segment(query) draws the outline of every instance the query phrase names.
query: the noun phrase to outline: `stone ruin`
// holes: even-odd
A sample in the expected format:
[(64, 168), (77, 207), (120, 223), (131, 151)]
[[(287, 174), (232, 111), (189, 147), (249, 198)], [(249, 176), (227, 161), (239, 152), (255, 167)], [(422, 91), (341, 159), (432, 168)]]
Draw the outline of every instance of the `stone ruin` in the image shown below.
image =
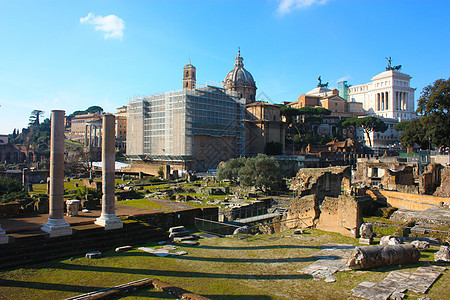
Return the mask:
[(291, 190), (298, 191), (299, 197), (291, 201), (289, 208), (279, 219), (278, 225), (275, 231), (281, 231), (299, 227), (302, 228), (311, 227), (323, 230), (337, 232), (347, 236), (358, 237), (359, 233), (359, 228), (362, 223), (362, 216), (360, 206), (354, 196), (349, 195), (351, 192), (351, 174), (350, 167), (328, 167), (330, 168), (307, 169), (300, 170), (297, 175), (292, 181), (291, 186)]
[(350, 194), (351, 190), (351, 170), (350, 166), (336, 166), (338, 167), (318, 168), (307, 168), (301, 169), (291, 181), (290, 189), (296, 191), (300, 197), (313, 194), (317, 196), (320, 201), (326, 196), (337, 197), (344, 191), (344, 193)]
[(450, 167), (444, 167), (439, 164), (430, 164), (425, 167), (424, 171), (420, 174), (418, 164), (406, 162), (399, 158), (393, 157), (384, 157), (386, 158), (370, 159), (362, 158), (358, 160), (357, 167), (357, 171), (354, 177), (354, 182), (370, 186), (377, 186), (383, 189), (388, 190), (416, 194), (425, 194), (446, 197), (450, 197)]

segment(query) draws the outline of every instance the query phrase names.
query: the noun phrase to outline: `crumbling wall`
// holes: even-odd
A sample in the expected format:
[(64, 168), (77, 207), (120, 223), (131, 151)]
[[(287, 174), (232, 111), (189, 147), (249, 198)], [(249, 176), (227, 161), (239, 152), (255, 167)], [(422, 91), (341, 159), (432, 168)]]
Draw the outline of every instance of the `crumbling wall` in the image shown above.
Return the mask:
[(327, 231), (337, 232), (347, 236), (356, 237), (359, 235), (358, 229), (363, 222), (361, 211), (358, 201), (353, 196), (340, 195), (338, 198), (326, 197), (320, 207), (320, 216), (315, 228)]
[(434, 193), (435, 196), (444, 197), (450, 197), (450, 167), (448, 166), (441, 170), (441, 181), (440, 185), (436, 190)]
[(439, 197), (431, 195), (414, 194), (383, 190), (378, 190), (379, 194), (386, 199), (386, 203), (390, 206), (396, 207), (402, 209), (419, 210), (423, 210), (427, 209), (431, 207), (439, 207), (443, 203), (450, 203), (450, 198), (443, 197)]
[(303, 197), (292, 200), (288, 209), (283, 215), (281, 220), (280, 230), (286, 230), (299, 227), (301, 228), (314, 227), (316, 222), (320, 215), (319, 203), (316, 195), (308, 195)]
[(328, 231), (337, 232), (347, 236), (357, 237), (359, 228), (362, 223), (362, 216), (359, 202), (352, 196), (340, 195), (338, 198), (334, 197), (325, 197), (321, 205), (319, 205), (319, 201), (317, 195), (309, 195), (292, 200), (289, 208), (281, 217), (279, 230), (286, 230), (294, 228), (301, 228), (312, 227)]
[(413, 166), (405, 166), (398, 170), (393, 170), (387, 169), (381, 179), (381, 183), (384, 189), (391, 190), (397, 190), (402, 191), (408, 188), (406, 186), (414, 186), (414, 181)]
[(429, 164), (426, 168), (425, 172), (422, 173), (419, 178), (419, 192), (422, 194), (432, 195), (435, 191), (437, 187), (441, 185), (441, 172), (442, 166), (439, 164)]
[(298, 192), (299, 197), (310, 195), (316, 195), (320, 203), (326, 196), (337, 197), (342, 194), (342, 190), (346, 193), (350, 194), (351, 190), (351, 170), (350, 166), (343, 167), (339, 166), (340, 167), (316, 168), (305, 168), (300, 170), (292, 180), (290, 189)]

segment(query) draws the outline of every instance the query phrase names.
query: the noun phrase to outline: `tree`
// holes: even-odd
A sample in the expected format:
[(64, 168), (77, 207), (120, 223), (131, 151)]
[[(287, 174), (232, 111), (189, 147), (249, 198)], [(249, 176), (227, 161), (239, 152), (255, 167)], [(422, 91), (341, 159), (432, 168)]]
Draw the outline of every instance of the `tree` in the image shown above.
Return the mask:
[(393, 128), (398, 131), (402, 131), (399, 137), (400, 141), (404, 148), (412, 147), (416, 144), (420, 145), (421, 149), (426, 149), (428, 146), (428, 142), (426, 141), (425, 134), (421, 120), (422, 119), (416, 119), (409, 121), (404, 121), (393, 126)]
[(357, 126), (362, 128), (367, 137), (369, 141), (369, 146), (372, 147), (372, 143), (370, 137), (370, 133), (373, 132), (385, 132), (388, 128), (386, 124), (380, 119), (376, 117), (372, 116), (367, 116), (369, 117), (357, 118), (356, 120), (356, 124)]
[(239, 157), (241, 158), (231, 159), (229, 160), (222, 165), (218, 167), (217, 171), (217, 175), (219, 180), (227, 180), (238, 181), (239, 173), (240, 168), (244, 166), (246, 161), (246, 157)]
[(0, 179), (0, 203), (5, 203), (12, 202), (18, 200), (29, 200), (29, 196), (27, 194), (24, 190), (23, 186), (17, 181), (5, 176), (1, 176)]
[(416, 114), (422, 115), (421, 121), (425, 134), (425, 139), (430, 141), (432, 145), (446, 147), (450, 146), (450, 118), (449, 114), (450, 104), (450, 78), (446, 80), (441, 79), (436, 80), (433, 85), (429, 85), (424, 88), (418, 102), (418, 107), (416, 111)]
[(41, 116), (45, 113), (41, 110), (33, 110), (29, 119), (29, 126), (33, 126), (41, 124), (40, 123), (40, 116)]
[(286, 125), (289, 127), (290, 124), (297, 132), (300, 136), (300, 131), (297, 125), (296, 124), (296, 120), (295, 122), (294, 117), (301, 115), (301, 111), (299, 109), (287, 106), (283, 106), (280, 108), (280, 112), (286, 119)]
[(281, 187), (282, 182), (282, 178), (279, 165), (273, 157), (269, 157), (264, 154), (258, 154), (258, 156), (247, 158), (243, 157), (229, 160), (224, 164), (220, 166), (217, 171), (219, 180), (223, 180), (226, 179), (239, 181), (241, 186), (254, 186), (262, 191), (266, 191)]
[(38, 125), (36, 129), (33, 132), (30, 140), (31, 140), (30, 144), (31, 144), (37, 149), (43, 150), (48, 149), (50, 144), (50, 140), (51, 122), (49, 118), (46, 118), (42, 123)]
[(341, 122), (342, 127), (346, 129), (347, 129), (349, 134), (346, 135), (351, 136), (355, 137), (356, 135), (356, 127), (358, 126), (357, 123), (357, 117), (351, 117)]
[(258, 154), (258, 156), (256, 157), (247, 158), (244, 166), (240, 168), (239, 173), (239, 181), (241, 185), (246, 186), (254, 186), (259, 189), (265, 192), (269, 190), (275, 189), (281, 187), (282, 179), (279, 165), (273, 157), (269, 157), (264, 154)]
[(99, 106), (92, 106), (90, 107), (84, 111), (87, 113), (99, 113), (99, 114), (103, 112), (103, 108)]

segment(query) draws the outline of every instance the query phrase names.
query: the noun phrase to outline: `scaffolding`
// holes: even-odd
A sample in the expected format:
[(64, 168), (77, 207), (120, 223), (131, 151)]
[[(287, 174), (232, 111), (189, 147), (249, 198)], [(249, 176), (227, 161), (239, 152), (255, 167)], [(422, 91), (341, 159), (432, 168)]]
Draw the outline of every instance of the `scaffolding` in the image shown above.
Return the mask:
[(233, 142), (227, 142), (233, 149), (235, 156), (240, 156), (244, 154), (245, 140), (244, 122), (245, 110), (245, 99), (240, 98), (235, 92), (226, 92), (222, 88), (207, 86), (196, 89), (186, 89), (145, 97), (136, 97), (129, 99), (128, 114), (127, 149), (127, 155), (137, 157), (181, 157), (196, 157), (195, 136), (200, 136), (219, 139), (226, 138)]

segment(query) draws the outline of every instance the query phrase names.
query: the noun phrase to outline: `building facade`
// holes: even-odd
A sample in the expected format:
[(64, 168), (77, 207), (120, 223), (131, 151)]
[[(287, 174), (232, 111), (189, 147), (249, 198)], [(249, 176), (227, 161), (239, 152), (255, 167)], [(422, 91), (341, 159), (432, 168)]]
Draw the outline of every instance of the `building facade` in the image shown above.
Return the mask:
[(413, 119), (415, 116), (414, 102), (415, 104), (414, 96), (415, 88), (410, 87), (410, 79), (413, 77), (395, 70), (388, 70), (373, 77), (369, 83), (352, 86), (347, 85), (346, 82), (338, 83), (338, 86), (343, 90), (348, 90), (348, 100), (351, 102), (358, 102), (363, 104), (365, 115), (370, 116), (375, 116), (397, 120), (399, 122)]
[(117, 112), (113, 115), (115, 115), (115, 131), (116, 139), (115, 146), (117, 150), (126, 150), (126, 146), (127, 124), (127, 106), (121, 106), (123, 107), (117, 108)]
[(261, 101), (255, 101), (257, 102), (250, 103), (246, 105), (246, 118), (245, 122), (246, 124), (245, 151), (246, 155), (253, 155), (266, 152), (266, 147), (268, 143), (279, 143), (281, 146), (281, 152), (284, 153), (285, 149), (285, 123), (281, 119), (280, 106)]
[(332, 90), (320, 85), (309, 92), (300, 96), (297, 101), (286, 104), (288, 106), (299, 109), (303, 107), (322, 107), (331, 111), (330, 115), (322, 116), (322, 120), (321, 124), (314, 126), (318, 134), (330, 136), (337, 131), (337, 123), (347, 118), (362, 116), (364, 113), (362, 103), (354, 102), (350, 102), (346, 99), (339, 96), (339, 90), (336, 89)]
[(250, 103), (255, 102), (256, 97), (256, 93), (257, 87), (252, 75), (244, 68), (243, 59), (240, 55), (240, 51), (238, 51), (238, 55), (235, 60), (235, 65), (234, 69), (229, 72), (225, 78), (223, 82), (223, 88), (228, 92), (236, 92), (239, 97), (247, 99), (245, 105)]
[(134, 160), (170, 164), (174, 169), (200, 171), (206, 171), (210, 169), (215, 169), (220, 161), (231, 159), (244, 154), (245, 137), (244, 124), (245, 100), (237, 96), (236, 92), (227, 92), (221, 88), (208, 86), (202, 88), (181, 90), (148, 97), (130, 99), (128, 107), (127, 156)]

